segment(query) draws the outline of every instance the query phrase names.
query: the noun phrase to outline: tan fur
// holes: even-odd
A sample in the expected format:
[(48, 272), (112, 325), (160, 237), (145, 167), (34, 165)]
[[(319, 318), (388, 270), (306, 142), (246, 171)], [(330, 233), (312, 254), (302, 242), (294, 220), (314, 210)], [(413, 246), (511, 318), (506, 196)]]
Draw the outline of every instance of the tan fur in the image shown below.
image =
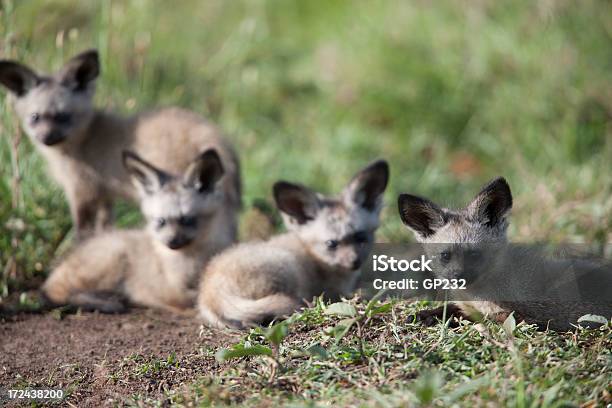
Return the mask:
[[(79, 245), (54, 269), (42, 288), (44, 295), (54, 304), (68, 304), (110, 312), (121, 311), (121, 305), (115, 300), (107, 298), (107, 294), (116, 294), (134, 304), (176, 311), (181, 311), (193, 306), (199, 275), (205, 264), (215, 255), (231, 244), (235, 239), (226, 226), (234, 221), (233, 215), (223, 210), (225, 203), (223, 188), (225, 177), (222, 172), (218, 155), (213, 151), (207, 151), (190, 165), (183, 176), (170, 177), (132, 153), (125, 155), (124, 161), (141, 196), (141, 206), (149, 228), (142, 229), (107, 231), (90, 238)], [(200, 184), (207, 176), (214, 187), (201, 191)]]
[[(148, 162), (173, 174), (180, 174), (198, 154), (210, 148), (216, 149), (220, 154), (227, 176), (224, 181), (226, 204), (224, 208), (234, 219), (240, 206), (240, 172), (238, 158), (232, 146), (216, 127), (195, 113), (178, 108), (161, 109), (128, 117), (94, 109), (91, 102), (94, 91), (94, 80), (97, 75), (97, 55), (93, 50), (79, 55), (68, 62), (65, 67), (53, 76), (43, 77), (12, 61), (0, 61), (0, 80), (13, 92), (15, 109), (22, 122), (22, 126), (47, 161), (53, 176), (64, 190), (70, 206), (72, 216), (79, 236), (84, 237), (110, 224), (112, 204), (118, 196), (137, 202), (137, 194), (121, 164), (121, 152), (125, 150), (135, 151)], [(88, 81), (81, 85), (83, 89), (74, 90), (72, 82), (65, 80), (74, 77), (74, 70), (82, 67), (94, 71)], [(31, 84), (19, 95), (19, 87), (9, 81), (15, 77), (14, 72), (18, 72), (26, 79), (31, 77), (38, 85)], [(58, 124), (51, 119), (58, 111), (71, 114), (70, 124), (65, 125)], [(64, 136), (61, 142), (48, 146), (42, 142), (52, 131)], [(236, 222), (232, 221), (227, 226), (228, 231), (236, 237)], [(33, 124), (31, 119), (34, 113), (42, 117), (38, 124)]]
[[(124, 118), (107, 113), (97, 112), (82, 144), (65, 148), (40, 146), (40, 151), (46, 159), (54, 177), (63, 187), (70, 206), (72, 215), (78, 230), (100, 229), (108, 225), (111, 219), (110, 206), (118, 196), (137, 202), (136, 192), (121, 164), (121, 152), (127, 149), (136, 151), (146, 160), (173, 173), (181, 173), (197, 154), (212, 147), (219, 151), (228, 175), (224, 183), (227, 200), (224, 210), (235, 215), (240, 207), (240, 183), (238, 159), (228, 141), (222, 138), (218, 130), (195, 114), (178, 108), (168, 108), (130, 118)], [(237, 225), (235, 219), (226, 226), (235, 238)]]
[(173, 311), (182, 311), (193, 306), (196, 292), (193, 286), (202, 267), (220, 248), (215, 248), (215, 242), (201, 241), (188, 249), (172, 250), (152, 239), (146, 231), (142, 230), (107, 231), (87, 240), (68, 256), (51, 274), (41, 289), (46, 297), (55, 304), (72, 304), (85, 307), (72, 299), (80, 293), (106, 291), (121, 294), (133, 304)]
[[(275, 184), (275, 198), (289, 231), (264, 242), (240, 244), (215, 257), (205, 269), (198, 296), (198, 308), (201, 316), (208, 325), (219, 327), (244, 327), (259, 324), (291, 313), (313, 298), (324, 293), (328, 299), (335, 299), (351, 293), (359, 274), (359, 267), (369, 254), (379, 222), (382, 195), (388, 179), (388, 168), (385, 162), (378, 162), (357, 174), (340, 198), (328, 198), (314, 193), (302, 186), (281, 182)], [(337, 245), (330, 249), (330, 240), (337, 240)], [(359, 236), (359, 242), (354, 241)]]

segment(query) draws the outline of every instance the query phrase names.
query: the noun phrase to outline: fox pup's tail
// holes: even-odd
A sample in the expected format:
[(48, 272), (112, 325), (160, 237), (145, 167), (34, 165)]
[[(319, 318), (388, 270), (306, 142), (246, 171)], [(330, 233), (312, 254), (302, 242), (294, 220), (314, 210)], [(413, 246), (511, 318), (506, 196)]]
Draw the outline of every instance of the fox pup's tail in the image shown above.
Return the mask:
[(214, 309), (203, 303), (200, 304), (200, 314), (209, 325), (216, 327), (245, 328), (269, 323), (276, 318), (291, 314), (300, 307), (300, 302), (293, 298), (284, 294), (274, 294), (255, 300), (234, 296), (220, 296), (221, 302)]

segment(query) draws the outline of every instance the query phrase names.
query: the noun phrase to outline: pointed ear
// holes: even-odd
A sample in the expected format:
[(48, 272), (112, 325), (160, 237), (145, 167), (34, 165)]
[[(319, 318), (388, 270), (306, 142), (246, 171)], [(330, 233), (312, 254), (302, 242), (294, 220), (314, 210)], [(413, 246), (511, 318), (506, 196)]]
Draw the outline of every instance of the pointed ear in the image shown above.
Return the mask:
[(319, 200), (314, 192), (303, 185), (295, 184), (283, 181), (279, 181), (274, 184), (273, 189), (273, 193), (277, 208), (283, 213), (299, 224), (303, 224), (315, 218), (320, 206)]
[(68, 61), (64, 66), (59, 73), (60, 82), (64, 85), (74, 89), (76, 91), (81, 91), (86, 89), (89, 84), (97, 78), (100, 72), (100, 67), (98, 54), (97, 50), (88, 50), (77, 55)]
[(416, 234), (417, 238), (423, 239), (432, 235), (440, 228), (446, 224), (446, 221), (443, 210), (436, 204), (426, 199), (410, 194), (401, 194), (398, 198), (398, 206), (400, 217), (403, 223)]
[(196, 158), (190, 165), (185, 172), (183, 178), (183, 183), (185, 186), (193, 188), (200, 192), (205, 192), (213, 190), (217, 181), (224, 175), (224, 169), (220, 157), (215, 149), (209, 149)]
[(498, 177), (487, 184), (483, 188), (466, 208), (469, 215), (477, 221), (490, 227), (495, 226), (504, 221), (512, 207), (513, 200), (510, 188), (506, 180), (502, 177)]
[(370, 211), (377, 209), (382, 200), (381, 199), (387, 185), (389, 177), (389, 167), (387, 162), (383, 160), (379, 160), (372, 163), (355, 175), (346, 188), (344, 192), (344, 197), (354, 203)]
[(130, 176), (135, 187), (144, 195), (151, 194), (159, 190), (162, 186), (166, 178), (165, 174), (152, 165), (141, 158), (136, 153), (129, 151), (123, 151), (122, 155), (124, 167)]
[(0, 60), (0, 83), (6, 87), (10, 91), (18, 97), (25, 95), (29, 90), (37, 85), (39, 81), (38, 75), (32, 70), (26, 66), (14, 61), (4, 60)]

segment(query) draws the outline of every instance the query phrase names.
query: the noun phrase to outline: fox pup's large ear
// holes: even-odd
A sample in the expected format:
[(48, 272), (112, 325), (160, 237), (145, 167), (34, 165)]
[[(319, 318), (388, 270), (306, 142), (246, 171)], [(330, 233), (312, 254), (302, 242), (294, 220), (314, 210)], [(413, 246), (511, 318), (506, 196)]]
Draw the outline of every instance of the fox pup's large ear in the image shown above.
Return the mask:
[(11, 92), (19, 97), (25, 95), (29, 90), (37, 85), (39, 81), (38, 75), (32, 70), (24, 65), (21, 64), (14, 61), (4, 60), (0, 60), (0, 83), (6, 87)]
[(320, 207), (319, 200), (315, 192), (304, 186), (299, 184), (295, 184), (283, 181), (279, 181), (274, 184), (273, 189), (273, 193), (277, 208), (285, 215), (289, 217), (289, 223), (303, 224), (315, 218)]
[(410, 194), (401, 194), (398, 198), (398, 206), (400, 217), (403, 223), (416, 234), (417, 238), (422, 239), (426, 238), (434, 234), (436, 230), (444, 226), (446, 222), (443, 210), (434, 203), (426, 199)]
[(490, 227), (494, 227), (504, 221), (512, 207), (513, 200), (510, 188), (506, 180), (501, 176), (487, 183), (467, 207), (467, 211), (470, 216), (477, 221)]
[(383, 160), (379, 160), (372, 163), (355, 175), (346, 188), (343, 195), (350, 201), (371, 211), (378, 209), (382, 201), (382, 197), (387, 185), (389, 177), (389, 167), (387, 162)]
[(122, 157), (124, 167), (129, 174), (135, 187), (139, 190), (142, 195), (146, 195), (151, 194), (159, 190), (165, 181), (167, 177), (164, 173), (140, 157), (136, 153), (129, 151), (123, 151)]
[(210, 149), (201, 154), (187, 169), (183, 177), (183, 183), (185, 186), (193, 188), (200, 192), (207, 192), (213, 190), (217, 181), (224, 175), (224, 169), (220, 158), (216, 150)]
[(59, 73), (60, 83), (77, 91), (85, 90), (91, 82), (97, 78), (100, 72), (100, 68), (98, 52), (95, 50), (88, 50), (77, 55), (68, 61), (64, 66)]

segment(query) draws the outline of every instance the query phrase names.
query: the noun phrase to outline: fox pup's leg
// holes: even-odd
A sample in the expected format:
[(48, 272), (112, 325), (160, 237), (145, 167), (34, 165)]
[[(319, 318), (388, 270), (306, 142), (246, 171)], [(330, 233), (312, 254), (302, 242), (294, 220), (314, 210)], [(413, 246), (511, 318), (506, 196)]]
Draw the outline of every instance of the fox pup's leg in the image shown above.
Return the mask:
[(96, 231), (101, 231), (108, 228), (112, 224), (113, 220), (113, 205), (112, 201), (109, 197), (105, 197), (99, 201), (97, 206), (97, 210), (95, 223), (95, 227)]
[(103, 313), (115, 314), (116, 313), (124, 313), (127, 309), (127, 300), (121, 295), (115, 292), (105, 291), (88, 291), (75, 293), (69, 296), (68, 303), (72, 305), (77, 306), (87, 311), (99, 311)]
[(192, 289), (186, 289), (185, 292), (180, 294), (178, 293), (173, 296), (169, 296), (160, 300), (162, 301), (161, 308), (172, 312), (178, 314), (191, 316), (195, 316), (197, 313), (194, 307), (197, 294), (197, 291)]
[(182, 307), (175, 307), (168, 305), (167, 305), (161, 309), (165, 310), (177, 315), (179, 315), (187, 317), (196, 317), (197, 315), (197, 311), (196, 309), (192, 307), (188, 308)]
[(171, 287), (155, 288), (143, 284), (136, 286), (131, 286), (125, 290), (132, 304), (169, 311), (173, 313), (185, 315), (195, 315), (194, 309), (197, 291), (193, 289), (189, 289), (183, 288), (179, 289)]
[[(432, 326), (436, 324), (444, 318), (444, 312), (445, 306), (441, 306), (433, 309), (428, 309), (422, 310), (416, 313), (411, 319), (414, 318), (414, 320), (426, 326)], [(460, 308), (456, 304), (452, 303), (448, 303), (446, 306), (446, 318), (447, 320), (453, 317), (462, 317), (467, 318)], [(449, 323), (450, 327), (458, 327), (457, 323), (452, 319)]]
[(78, 186), (67, 192), (72, 217), (75, 227), (77, 240), (82, 240), (91, 236), (97, 231), (102, 229), (108, 226), (112, 220), (112, 203), (107, 197), (94, 186)]

